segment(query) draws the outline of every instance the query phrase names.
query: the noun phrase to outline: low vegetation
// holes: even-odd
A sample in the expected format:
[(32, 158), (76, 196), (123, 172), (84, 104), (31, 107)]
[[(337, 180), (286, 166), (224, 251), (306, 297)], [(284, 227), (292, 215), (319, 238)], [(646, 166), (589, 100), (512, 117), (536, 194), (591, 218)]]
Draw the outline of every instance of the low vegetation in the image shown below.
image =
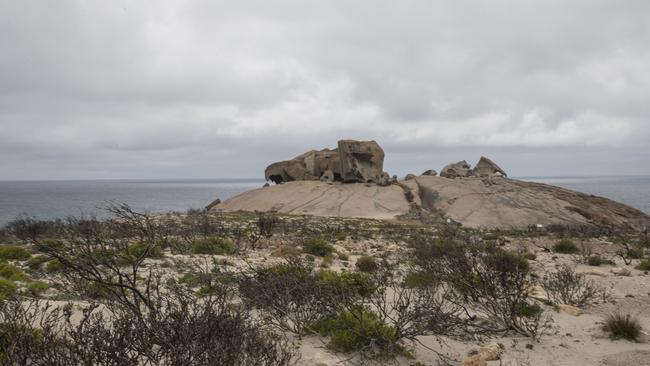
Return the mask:
[(563, 239), (559, 241), (553, 246), (553, 251), (557, 253), (568, 254), (574, 254), (579, 252), (580, 250), (579, 249), (573, 241), (569, 239)]
[(574, 269), (567, 265), (562, 265), (558, 270), (546, 274), (542, 279), (541, 284), (550, 299), (559, 304), (566, 304), (578, 307), (584, 307), (592, 304), (605, 296), (604, 290), (594, 284), (593, 280), (587, 280), (584, 274), (577, 273)]
[(638, 320), (634, 318), (629, 314), (614, 313), (607, 316), (602, 329), (609, 334), (610, 338), (615, 339), (624, 339), (632, 341), (637, 341), (640, 337), (642, 328)]

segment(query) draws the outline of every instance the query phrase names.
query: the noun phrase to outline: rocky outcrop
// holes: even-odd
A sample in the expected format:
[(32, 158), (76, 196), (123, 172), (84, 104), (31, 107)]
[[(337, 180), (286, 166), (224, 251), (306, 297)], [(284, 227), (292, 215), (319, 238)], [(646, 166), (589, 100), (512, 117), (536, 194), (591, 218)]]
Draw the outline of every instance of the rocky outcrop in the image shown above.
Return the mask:
[(383, 174), (383, 167), (384, 153), (380, 146), (374, 141), (340, 140), (336, 149), (311, 150), (292, 159), (271, 164), (265, 170), (265, 179), (270, 180), (277, 184), (293, 181), (314, 180), (321, 180), (329, 182), (337, 181), (350, 183), (363, 182), (369, 182), (380, 183), (386, 180)]
[(464, 160), (462, 161), (446, 165), (442, 170), (440, 174), (441, 178), (442, 177), (453, 179), (460, 177), (466, 177), (470, 176), (471, 172), (471, 168), (469, 164)]
[(430, 170), (427, 170), (420, 175), (424, 176), (437, 176), (437, 171), (432, 169), (428, 169)]
[(482, 156), (477, 164), (474, 169), (472, 169), (471, 175), (479, 177), (483, 177), (490, 176), (500, 175), (504, 177), (508, 177), (507, 176), (506, 172), (490, 159)]
[(339, 154), (341, 165), (341, 175), (344, 182), (378, 182), (382, 176), (383, 170), (384, 150), (374, 141), (339, 140), (338, 145)]
[(411, 180), (416, 178), (417, 177), (413, 174), (407, 174), (404, 179), (407, 180)]
[(451, 179), (469, 177), (481, 177), (479, 178), (498, 176), (507, 177), (506, 172), (490, 159), (482, 156), (476, 166), (473, 169), (465, 160), (447, 165), (441, 171), (440, 176)]

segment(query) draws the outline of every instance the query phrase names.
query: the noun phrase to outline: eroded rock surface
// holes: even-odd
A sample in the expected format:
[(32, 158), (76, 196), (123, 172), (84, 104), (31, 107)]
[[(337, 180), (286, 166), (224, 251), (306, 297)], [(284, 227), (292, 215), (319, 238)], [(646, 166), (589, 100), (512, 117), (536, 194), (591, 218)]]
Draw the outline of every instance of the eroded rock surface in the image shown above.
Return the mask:
[(384, 153), (380, 146), (374, 141), (340, 140), (336, 149), (311, 150), (292, 159), (273, 163), (265, 169), (265, 179), (270, 180), (277, 184), (293, 181), (321, 180), (330, 182), (337, 181), (350, 183), (361, 182), (370, 182), (379, 183), (385, 181), (383, 174), (383, 167)]
[(471, 175), (481, 177), (489, 176), (500, 175), (504, 177), (508, 177), (507, 176), (506, 172), (502, 169), (494, 162), (490, 159), (482, 156), (477, 164), (474, 169), (472, 169)]
[(460, 177), (466, 177), (470, 176), (471, 168), (469, 164), (464, 160), (462, 161), (446, 165), (442, 170), (440, 174), (441, 178), (442, 177), (454, 179)]

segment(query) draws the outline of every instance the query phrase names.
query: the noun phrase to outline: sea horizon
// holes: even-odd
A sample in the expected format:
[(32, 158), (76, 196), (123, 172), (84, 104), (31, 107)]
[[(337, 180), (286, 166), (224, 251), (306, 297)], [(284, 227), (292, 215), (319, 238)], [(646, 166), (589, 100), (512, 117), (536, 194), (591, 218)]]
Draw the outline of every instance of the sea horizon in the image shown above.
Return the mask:
[[(41, 219), (52, 219), (87, 215), (106, 216), (101, 207), (112, 202), (126, 203), (137, 210), (154, 213), (181, 212), (191, 209), (201, 209), (217, 198), (224, 200), (251, 189), (262, 187), (266, 181), (262, 178), (116, 178), (111, 179), (21, 180), (8, 180), (0, 181), (0, 228), (17, 217), (35, 217)], [(610, 176), (559, 176), (516, 176), (511, 178), (555, 185), (576, 191), (606, 197), (631, 206), (650, 214), (650, 175)]]

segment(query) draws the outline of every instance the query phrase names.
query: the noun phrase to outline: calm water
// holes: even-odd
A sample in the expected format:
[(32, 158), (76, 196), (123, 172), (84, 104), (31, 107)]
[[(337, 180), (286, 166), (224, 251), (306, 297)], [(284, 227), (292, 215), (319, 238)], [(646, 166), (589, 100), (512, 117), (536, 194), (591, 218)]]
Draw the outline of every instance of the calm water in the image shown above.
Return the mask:
[(223, 200), (250, 189), (260, 187), (264, 184), (264, 180), (100, 180), (96, 181), (46, 181), (0, 182), (0, 227), (20, 214), (42, 218), (63, 218), (71, 215), (94, 214), (101, 216), (102, 211), (97, 208), (111, 201), (128, 203), (132, 207), (138, 210), (153, 212), (184, 211), (190, 208), (202, 208), (217, 198)]
[(618, 201), (639, 209), (650, 214), (650, 176), (630, 176), (628, 177), (534, 177), (518, 178), (524, 180), (550, 184), (577, 191), (605, 197)]
[[(183, 211), (189, 208), (202, 208), (216, 198), (225, 199), (250, 189), (262, 186), (264, 182), (260, 180), (234, 180), (128, 180), (0, 182), (0, 226), (20, 215), (27, 215), (42, 218), (62, 218), (67, 216), (93, 213), (101, 216), (101, 211), (97, 207), (110, 201), (125, 202), (137, 209), (152, 212)], [(607, 197), (631, 205), (650, 214), (650, 177), (526, 177), (521, 179), (551, 184), (583, 192)]]

